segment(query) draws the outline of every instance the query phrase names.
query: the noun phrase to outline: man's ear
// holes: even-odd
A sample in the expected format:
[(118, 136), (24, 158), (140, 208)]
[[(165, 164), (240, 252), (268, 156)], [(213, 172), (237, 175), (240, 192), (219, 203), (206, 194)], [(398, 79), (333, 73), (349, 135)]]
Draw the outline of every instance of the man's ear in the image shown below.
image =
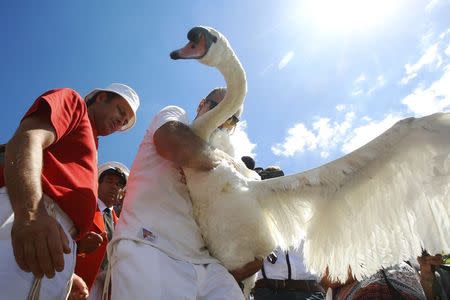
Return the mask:
[(196, 111), (198, 115), (199, 112), (205, 104), (206, 102), (206, 100), (204, 99), (202, 99), (199, 104)]

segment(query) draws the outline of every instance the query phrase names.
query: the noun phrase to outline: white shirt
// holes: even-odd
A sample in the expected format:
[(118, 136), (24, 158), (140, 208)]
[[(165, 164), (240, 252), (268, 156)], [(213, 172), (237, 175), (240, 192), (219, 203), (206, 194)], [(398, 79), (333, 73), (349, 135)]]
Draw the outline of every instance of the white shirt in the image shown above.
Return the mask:
[[(288, 250), (289, 258), (289, 262), (291, 269), (291, 280), (318, 280), (317, 276), (306, 269), (304, 262), (303, 251), (303, 240), (301, 244), (297, 250)], [(266, 259), (264, 259), (264, 268), (267, 279), (285, 280), (288, 279), (288, 263), (286, 259), (286, 252), (282, 251), (281, 249), (277, 248), (275, 252), (277, 256), (277, 261), (273, 264)], [(257, 280), (264, 278), (260, 270), (257, 275)]]
[(102, 200), (100, 199), (98, 199), (97, 204), (100, 211), (102, 212), (107, 208), (112, 212), (113, 208), (113, 206), (109, 207), (106, 207), (106, 206)]
[(116, 227), (114, 239), (127, 238), (136, 239), (160, 249), (173, 258), (195, 263), (205, 263), (218, 262), (209, 255), (199, 229), (194, 219), (192, 206), (188, 191), (181, 175), (181, 169), (170, 161), (165, 159), (156, 152), (153, 137), (156, 130), (169, 121), (178, 121), (188, 125), (188, 120), (185, 110), (175, 106), (168, 106), (159, 112), (154, 118), (146, 132), (132, 166), (127, 186), (127, 192), (124, 201), (120, 221)]

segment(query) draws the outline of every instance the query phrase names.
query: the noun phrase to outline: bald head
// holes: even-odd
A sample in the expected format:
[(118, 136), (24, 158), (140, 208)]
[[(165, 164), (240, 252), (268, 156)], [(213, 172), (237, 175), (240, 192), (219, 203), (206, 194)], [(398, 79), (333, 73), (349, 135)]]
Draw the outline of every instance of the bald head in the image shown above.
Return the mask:
[[(212, 90), (200, 103), (197, 112), (198, 113), (197, 117), (208, 111), (212, 109), (225, 98), (225, 97), (227, 90), (225, 87), (217, 87)], [(242, 113), (243, 109), (243, 105), (242, 104), (234, 115), (235, 117), (239, 119)]]

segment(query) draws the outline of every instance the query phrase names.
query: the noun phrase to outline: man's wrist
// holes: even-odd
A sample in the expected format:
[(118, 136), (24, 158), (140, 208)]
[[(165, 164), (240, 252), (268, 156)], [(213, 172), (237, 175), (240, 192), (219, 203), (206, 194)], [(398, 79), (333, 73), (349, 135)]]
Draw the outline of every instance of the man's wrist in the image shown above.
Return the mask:
[(14, 219), (18, 221), (24, 222), (31, 221), (35, 221), (44, 216), (48, 216), (48, 214), (45, 208), (39, 205), (37, 208), (24, 208), (19, 210), (21, 211), (18, 212), (14, 211)]

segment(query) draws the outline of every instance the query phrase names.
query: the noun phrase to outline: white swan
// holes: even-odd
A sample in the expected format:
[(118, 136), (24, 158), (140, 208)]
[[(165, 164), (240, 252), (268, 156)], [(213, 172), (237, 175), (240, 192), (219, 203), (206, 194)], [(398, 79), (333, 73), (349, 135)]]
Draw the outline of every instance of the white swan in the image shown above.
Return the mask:
[[(230, 270), (240, 267), (257, 257), (265, 257), (277, 244), (283, 247), (296, 246), (306, 231), (305, 258), (308, 267), (320, 273), (328, 266), (332, 279), (345, 279), (349, 265), (357, 278), (374, 273), (382, 266), (388, 266), (421, 254), (422, 247), (433, 253), (450, 251), (450, 205), (448, 199), (450, 188), (450, 115), (441, 113), (418, 119), (411, 118), (403, 120), (365, 146), (339, 159), (315, 169), (293, 175), (260, 181), (239, 161), (215, 149), (221, 160), (220, 165), (208, 173), (190, 169), (184, 169), (194, 209), (194, 214), (211, 253), (220, 260)], [(188, 33), (188, 46), (171, 53), (172, 58), (196, 58), (202, 63), (218, 68), (226, 79), (228, 90), (224, 100), (216, 107), (193, 122), (192, 130), (208, 142), (213, 130), (234, 114), (243, 101), (246, 92), (245, 73), (225, 37), (215, 30), (207, 27), (195, 27)]]

